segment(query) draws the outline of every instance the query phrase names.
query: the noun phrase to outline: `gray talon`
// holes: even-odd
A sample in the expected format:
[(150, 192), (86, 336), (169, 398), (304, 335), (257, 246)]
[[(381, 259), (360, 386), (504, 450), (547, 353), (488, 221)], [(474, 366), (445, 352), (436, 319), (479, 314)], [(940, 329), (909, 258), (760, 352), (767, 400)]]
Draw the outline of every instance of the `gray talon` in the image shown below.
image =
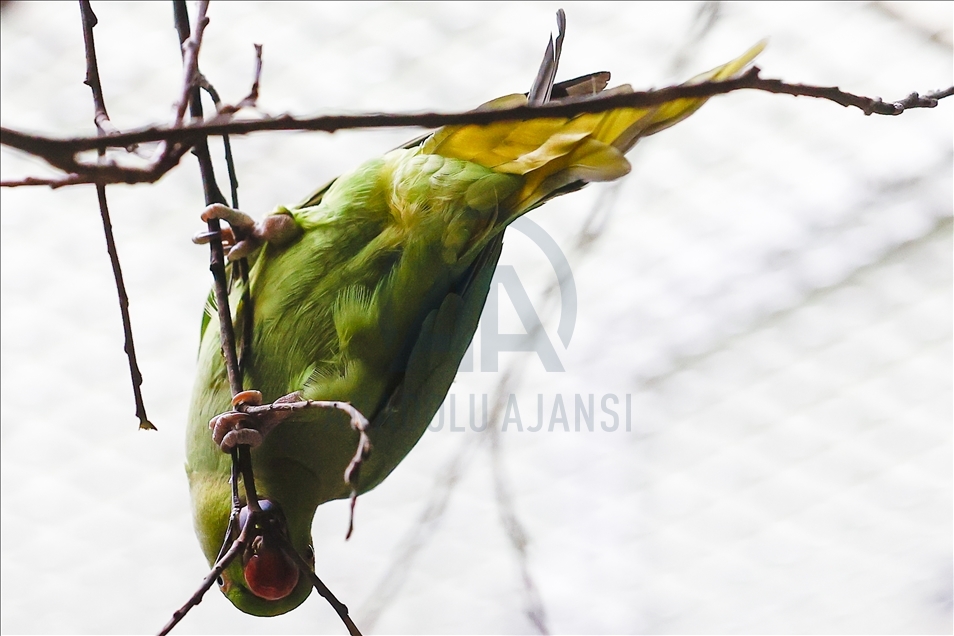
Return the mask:
[(245, 428), (246, 422), (250, 422), (252, 418), (242, 413), (234, 412), (226, 412), (211, 419), (209, 426), (212, 431), (212, 438), (215, 444), (222, 447), (224, 440), (228, 435), (231, 432)]
[(207, 222), (213, 218), (226, 221), (234, 230), (238, 230), (241, 233), (248, 232), (252, 232), (256, 225), (254, 220), (248, 215), (242, 212), (221, 204), (216, 203), (208, 206), (200, 216), (201, 220)]
[(220, 445), (223, 452), (228, 452), (238, 445), (247, 445), (252, 448), (256, 447), (262, 443), (263, 437), (259, 431), (249, 428), (240, 428), (228, 432), (223, 439)]
[(230, 262), (235, 261), (248, 256), (255, 252), (261, 246), (261, 242), (253, 238), (238, 241), (227, 253), (227, 257)]

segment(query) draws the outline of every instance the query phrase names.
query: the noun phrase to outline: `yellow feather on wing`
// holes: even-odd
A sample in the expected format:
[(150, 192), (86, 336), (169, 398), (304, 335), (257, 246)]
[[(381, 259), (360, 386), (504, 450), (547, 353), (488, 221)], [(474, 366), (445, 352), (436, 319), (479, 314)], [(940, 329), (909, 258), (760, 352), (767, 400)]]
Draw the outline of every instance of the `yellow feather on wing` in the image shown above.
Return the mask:
[[(530, 209), (559, 187), (578, 181), (610, 181), (627, 174), (631, 167), (624, 155), (639, 139), (674, 125), (699, 109), (709, 98), (684, 98), (647, 108), (622, 108), (600, 113), (588, 113), (569, 118), (561, 118), (498, 122), (484, 126), (470, 125), (444, 127), (423, 143), (421, 151), (474, 162), (498, 172), (523, 176), (526, 182), (506, 201), (510, 214), (500, 220), (506, 223)], [(762, 40), (738, 58), (689, 80), (686, 84), (725, 80), (738, 74), (765, 48)], [(496, 109), (525, 105), (528, 97), (519, 94), (505, 96), (484, 104), (480, 109)], [(623, 85), (600, 93), (606, 95), (634, 92), (629, 85)]]

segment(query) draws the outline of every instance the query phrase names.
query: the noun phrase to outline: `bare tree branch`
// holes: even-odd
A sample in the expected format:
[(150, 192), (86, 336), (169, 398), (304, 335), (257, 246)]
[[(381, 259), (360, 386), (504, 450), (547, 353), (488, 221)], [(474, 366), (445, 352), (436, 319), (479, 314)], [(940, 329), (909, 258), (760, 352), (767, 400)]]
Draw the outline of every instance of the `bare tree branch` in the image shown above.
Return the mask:
[(158, 632), (158, 636), (166, 636), (187, 614), (191, 609), (199, 604), (206, 593), (217, 579), (240, 553), (251, 539), (249, 530), (255, 527), (253, 523), (246, 523), (238, 537), (234, 540), (229, 548), (215, 564), (202, 583), (186, 603), (175, 612), (169, 622)]
[[(348, 609), (336, 598), (295, 550), (283, 534), (274, 532), (270, 525), (260, 528), (257, 520), (266, 514), (261, 508), (255, 485), (250, 446), (242, 444), (230, 450), (232, 465), (232, 512), (219, 560), (187, 603), (178, 610), (159, 634), (168, 634), (188, 612), (200, 602), (212, 583), (253, 537), (268, 531), (285, 554), (291, 558), (319, 592), (332, 606), (352, 636), (360, 636), (360, 632), (348, 614)], [(345, 481), (352, 486), (352, 511), (349, 535), (353, 526), (354, 501), (357, 495), (357, 482), (360, 465), (371, 447), (365, 430), (368, 424), (366, 418), (349, 404), (340, 402), (322, 402), (282, 403), (263, 406), (245, 404), (254, 391), (243, 391), (243, 375), (238, 360), (234, 326), (230, 309), (221, 226), (219, 218), (210, 215), (207, 222), (210, 251), (210, 269), (213, 275), (213, 287), (220, 327), (221, 348), (235, 408), (240, 412), (250, 414), (289, 411), (316, 406), (343, 410), (351, 416), (353, 426), (360, 434), (358, 449), (344, 476)], [(196, 30), (191, 37), (187, 8), (184, 0), (173, 0), (175, 22), (182, 48), (185, 83), (176, 118), (180, 124), (187, 106), (193, 119), (201, 120), (203, 113), (200, 90), (207, 90), (217, 106), (220, 102), (217, 92), (199, 71), (197, 57), (205, 27), (208, 23), (206, 12), (208, 1), (200, 2)], [(207, 205), (226, 203), (217, 185), (209, 151), (207, 137), (203, 135), (189, 143), (168, 141), (162, 156), (181, 156), (192, 143), (198, 160)], [(254, 105), (258, 97), (262, 48), (256, 44), (256, 62), (251, 92), (235, 109)], [(233, 530), (238, 522), (241, 503), (237, 477), (240, 473), (245, 492), (245, 504), (250, 513), (237, 538), (232, 540)], [(233, 201), (237, 206), (237, 184), (227, 134), (225, 138)], [(241, 258), (237, 263), (244, 280), (244, 288), (248, 293), (247, 262)], [(251, 316), (246, 316), (246, 345), (250, 340)], [(250, 307), (251, 298), (246, 296), (246, 310)]]
[[(48, 185), (54, 187), (92, 182), (117, 183), (154, 182), (178, 163), (185, 149), (208, 136), (248, 134), (261, 131), (317, 131), (332, 132), (349, 129), (408, 127), (436, 128), (447, 125), (478, 124), (527, 119), (566, 117), (621, 108), (648, 108), (678, 99), (705, 98), (746, 89), (828, 100), (846, 107), (857, 108), (867, 115), (898, 115), (908, 110), (937, 107), (938, 101), (954, 94), (954, 87), (925, 94), (913, 93), (895, 103), (852, 94), (835, 87), (822, 87), (762, 78), (758, 67), (753, 67), (734, 79), (671, 86), (660, 89), (605, 96), (567, 102), (556, 102), (541, 106), (522, 106), (498, 110), (476, 110), (454, 113), (378, 113), (358, 115), (337, 115), (303, 118), (285, 115), (254, 120), (237, 121), (228, 113), (218, 115), (205, 122), (170, 126), (158, 126), (102, 137), (81, 137), (58, 139), (0, 127), (0, 144), (40, 157), (67, 174), (59, 179), (26, 179), (0, 182), (0, 186)], [(134, 144), (163, 141), (170, 144), (157, 161), (143, 168), (121, 166), (115, 163), (95, 164), (81, 162), (77, 157), (79, 152), (110, 148), (124, 148)]]
[(208, 0), (197, 2), (198, 12), (194, 34), (189, 35), (187, 14), (185, 18), (185, 31), (181, 30), (183, 23), (177, 5), (176, 18), (177, 27), (179, 31), (184, 70), (182, 91), (177, 106), (174, 126), (180, 126), (184, 119), (186, 109), (192, 107), (191, 115), (201, 117), (201, 107), (197, 116), (195, 111), (196, 97), (195, 88), (199, 85), (198, 56), (205, 28), (210, 21), (206, 15), (209, 4)]
[(328, 601), (348, 630), (351, 636), (361, 636), (361, 633), (351, 618), (347, 606), (338, 600), (331, 591), (321, 580), (298, 553), (293, 549), (291, 545), (285, 542), (279, 544), (285, 554), (295, 562), (301, 572), (305, 574), (319, 594)]
[[(143, 379), (137, 362), (129, 309), (129, 301), (125, 286), (108, 208), (105, 185), (100, 182), (96, 184), (97, 195), (108, 253), (114, 276), (120, 308), (124, 334), (124, 350), (127, 356), (134, 395), (137, 416), (140, 430), (156, 430), (155, 426), (148, 420), (141, 389)], [(80, 6), (84, 37), (87, 69), (85, 83), (91, 88), (94, 104), (94, 122), (100, 135), (116, 131), (109, 119), (102, 90), (95, 48), (93, 29), (98, 22), (88, 0), (80, 0)], [(100, 149), (97, 154), (101, 158), (105, 151)]]
[[(250, 528), (254, 527), (251, 515), (237, 537), (227, 548), (233, 525), (238, 523), (241, 502), (237, 476), (242, 474), (247, 504), (252, 512), (260, 512), (252, 472), (250, 455), (247, 448), (236, 448), (231, 451), (231, 469), (232, 511), (228, 528), (219, 560), (187, 602), (178, 610), (160, 632), (160, 636), (168, 634), (191, 609), (200, 603), (205, 594), (229, 564), (242, 551), (249, 540)], [(210, 270), (213, 276), (213, 286), (218, 312), (223, 355), (225, 359), (228, 378), (233, 396), (242, 391), (241, 377), (237, 361), (233, 328), (229, 306), (220, 223), (217, 218), (210, 218), (208, 224), (210, 255)], [(177, 111), (177, 121), (181, 121), (185, 108), (189, 107), (191, 116), (202, 119), (201, 95), (198, 84), (199, 73), (197, 55), (205, 25), (209, 22), (205, 15), (208, 1), (199, 2), (199, 22), (194, 36), (190, 37), (190, 25), (185, 0), (175, 0), (173, 4), (175, 25), (179, 36), (184, 68), (184, 88)], [(224, 199), (215, 181), (214, 171), (208, 149), (207, 139), (203, 138), (196, 143), (195, 154), (199, 163), (206, 203), (224, 203)], [(175, 152), (180, 158), (189, 146), (181, 145)], [(163, 158), (173, 146), (167, 145), (163, 152)]]
[(256, 56), (253, 74), (253, 82), (249, 94), (235, 105), (222, 105), (213, 97), (216, 101), (217, 111), (220, 115), (228, 115), (233, 114), (244, 108), (249, 107), (253, 108), (257, 105), (257, 101), (259, 96), (261, 72), (262, 72), (262, 60), (263, 46), (259, 44), (253, 44)]

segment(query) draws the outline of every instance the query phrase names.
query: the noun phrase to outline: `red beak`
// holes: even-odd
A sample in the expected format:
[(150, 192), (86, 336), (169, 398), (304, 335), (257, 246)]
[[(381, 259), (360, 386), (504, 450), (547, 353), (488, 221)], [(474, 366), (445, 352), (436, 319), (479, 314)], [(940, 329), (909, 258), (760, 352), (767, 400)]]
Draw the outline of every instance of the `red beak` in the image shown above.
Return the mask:
[(289, 595), (295, 588), (299, 579), (299, 571), (295, 563), (284, 554), (281, 550), (274, 546), (270, 546), (263, 542), (258, 545), (254, 554), (247, 558), (244, 568), (244, 576), (249, 590), (257, 596), (266, 600), (279, 600)]

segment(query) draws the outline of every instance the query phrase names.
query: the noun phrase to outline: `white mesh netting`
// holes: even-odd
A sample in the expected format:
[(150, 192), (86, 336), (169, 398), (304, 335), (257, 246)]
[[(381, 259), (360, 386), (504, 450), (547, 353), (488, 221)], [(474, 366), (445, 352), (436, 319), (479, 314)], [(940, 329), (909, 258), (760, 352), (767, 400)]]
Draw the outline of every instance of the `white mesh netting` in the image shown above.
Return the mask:
[[(685, 123), (641, 143), (632, 153), (633, 173), (619, 184), (596, 186), (552, 202), (530, 216), (557, 241), (571, 264), (578, 299), (575, 329), (566, 348), (557, 335), (561, 305), (554, 272), (539, 247), (511, 230), (502, 264), (514, 266), (566, 371), (547, 374), (536, 354), (502, 353), (495, 373), (477, 349), (474, 372), (460, 374), (454, 390), (458, 431), (429, 432), (387, 482), (358, 502), (356, 536), (345, 544), (346, 503), (321, 507), (314, 528), (319, 573), (368, 632), (428, 633), (569, 632), (952, 632), (952, 104), (895, 118), (871, 117), (827, 103), (750, 92), (717, 97)], [(159, 433), (137, 433), (117, 307), (92, 187), (2, 191), (2, 632), (153, 632), (184, 602), (206, 571), (189, 520), (182, 445), (201, 310), (209, 282), (206, 251), (190, 244), (203, 202), (195, 161), (190, 157), (155, 186), (109, 187), (108, 193), (131, 301), (147, 406)], [(201, 68), (229, 102), (248, 92), (254, 41), (265, 46), (261, 108), (270, 114), (463, 109), (504, 93), (527, 90), (559, 4), (292, 4), (212, 3)], [(767, 35), (763, 74), (895, 99), (952, 84), (951, 4), (584, 4), (564, 4), (569, 23), (560, 78), (603, 69), (638, 88), (678, 81), (727, 60)], [(63, 135), (93, 132), (76, 4), (9, 3), (2, 13), (2, 125)], [(179, 82), (178, 52), (168, 4), (95, 4), (101, 73), (112, 120), (123, 129), (168, 119)], [(401, 131), (258, 135), (234, 140), (244, 209), (257, 216), (417, 134)], [(343, 632), (333, 612), (317, 595), (286, 617), (259, 619), (240, 614), (214, 589), (181, 625), (181, 633)], [(494, 401), (513, 393), (524, 429), (494, 434), (468, 430), (468, 402)], [(600, 404), (607, 393), (631, 404), (629, 423), (605, 432)], [(3, 150), (3, 177), (44, 173), (44, 166)], [(595, 431), (573, 432), (576, 396), (596, 403)], [(499, 321), (503, 333), (525, 331), (507, 295), (500, 293)], [(571, 432), (546, 430), (558, 395), (565, 405)]]

